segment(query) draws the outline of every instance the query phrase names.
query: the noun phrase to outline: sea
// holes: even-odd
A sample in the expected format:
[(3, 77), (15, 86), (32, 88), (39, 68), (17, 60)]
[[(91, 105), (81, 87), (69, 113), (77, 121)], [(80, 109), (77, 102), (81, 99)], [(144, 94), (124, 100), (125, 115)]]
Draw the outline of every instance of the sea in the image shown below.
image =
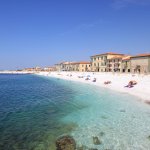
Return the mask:
[[(60, 137), (68, 135), (75, 139), (78, 149), (87, 150), (93, 149), (96, 150), (150, 150), (150, 105), (144, 103), (138, 98), (124, 93), (120, 93), (92, 85), (54, 78), (35, 75), (29, 75), (1, 74), (0, 77), (0, 150), (56, 150), (55, 144), (57, 139)], [(99, 141), (99, 143), (95, 144), (93, 139), (96, 137)]]

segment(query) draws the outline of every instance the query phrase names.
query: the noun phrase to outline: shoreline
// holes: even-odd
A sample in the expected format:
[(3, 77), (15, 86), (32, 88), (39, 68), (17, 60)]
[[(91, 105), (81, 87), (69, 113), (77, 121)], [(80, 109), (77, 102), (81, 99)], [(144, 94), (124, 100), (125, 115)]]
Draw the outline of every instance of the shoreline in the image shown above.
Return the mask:
[[(76, 81), (88, 84), (94, 85), (112, 90), (117, 92), (124, 93), (136, 96), (136, 97), (140, 98), (140, 100), (148, 104), (150, 104), (150, 75), (140, 75), (124, 74), (120, 74), (114, 73), (116, 74), (108, 73), (90, 72), (49, 72), (42, 72), (38, 73), (35, 74), (39, 75), (63, 79), (67, 80)], [(137, 85), (133, 85), (135, 86), (131, 88), (124, 87), (132, 80), (133, 80), (137, 81)], [(109, 84), (105, 85), (104, 82), (106, 81), (111, 81), (111, 84)], [(88, 76), (90, 76), (90, 80), (86, 80), (84, 79)], [(92, 81), (95, 77), (96, 78), (96, 82), (92, 82)], [(79, 77), (83, 77), (84, 78), (79, 78)]]

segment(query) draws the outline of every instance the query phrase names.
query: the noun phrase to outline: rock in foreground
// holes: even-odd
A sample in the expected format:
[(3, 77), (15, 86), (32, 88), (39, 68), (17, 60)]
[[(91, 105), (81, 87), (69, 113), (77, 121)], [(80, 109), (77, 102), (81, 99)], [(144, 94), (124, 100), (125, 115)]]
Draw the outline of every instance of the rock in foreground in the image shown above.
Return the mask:
[(68, 136), (65, 136), (58, 138), (56, 142), (56, 150), (75, 150), (76, 149), (76, 145), (75, 141), (72, 137)]

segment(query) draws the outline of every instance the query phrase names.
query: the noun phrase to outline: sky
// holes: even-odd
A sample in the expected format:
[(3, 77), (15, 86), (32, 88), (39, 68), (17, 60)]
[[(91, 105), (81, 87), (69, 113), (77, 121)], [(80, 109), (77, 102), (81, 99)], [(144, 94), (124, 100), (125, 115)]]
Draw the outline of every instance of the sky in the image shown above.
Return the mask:
[(62, 61), (89, 61), (91, 55), (93, 55), (108, 52), (112, 52), (123, 53), (133, 55), (143, 53), (150, 53), (150, 0), (1, 0), (0, 3), (0, 70), (10, 70), (38, 66), (42, 67), (47, 66), (51, 66)]

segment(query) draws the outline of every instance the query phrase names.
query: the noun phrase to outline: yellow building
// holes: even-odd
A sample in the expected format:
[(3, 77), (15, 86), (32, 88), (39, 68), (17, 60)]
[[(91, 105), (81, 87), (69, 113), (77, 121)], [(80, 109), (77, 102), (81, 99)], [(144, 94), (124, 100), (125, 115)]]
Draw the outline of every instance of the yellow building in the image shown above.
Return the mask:
[(81, 62), (77, 62), (71, 63), (71, 70), (69, 71), (76, 71), (83, 72), (87, 72), (91, 71), (91, 63), (90, 62), (82, 61)]
[(91, 57), (92, 68), (91, 66), (92, 69), (91, 70), (95, 72), (109, 72), (110, 67), (109, 66), (109, 60), (115, 56), (115, 57), (118, 56), (124, 56), (124, 54), (115, 53), (111, 52), (107, 52), (109, 53), (100, 54), (92, 56)]
[(131, 69), (132, 73), (150, 73), (150, 53), (148, 54), (142, 54), (134, 56), (131, 57)]
[(58, 64), (54, 65), (56, 66), (56, 70), (59, 71), (75, 71), (84, 72), (91, 71), (91, 63), (90, 62), (82, 61), (80, 62), (62, 62)]

